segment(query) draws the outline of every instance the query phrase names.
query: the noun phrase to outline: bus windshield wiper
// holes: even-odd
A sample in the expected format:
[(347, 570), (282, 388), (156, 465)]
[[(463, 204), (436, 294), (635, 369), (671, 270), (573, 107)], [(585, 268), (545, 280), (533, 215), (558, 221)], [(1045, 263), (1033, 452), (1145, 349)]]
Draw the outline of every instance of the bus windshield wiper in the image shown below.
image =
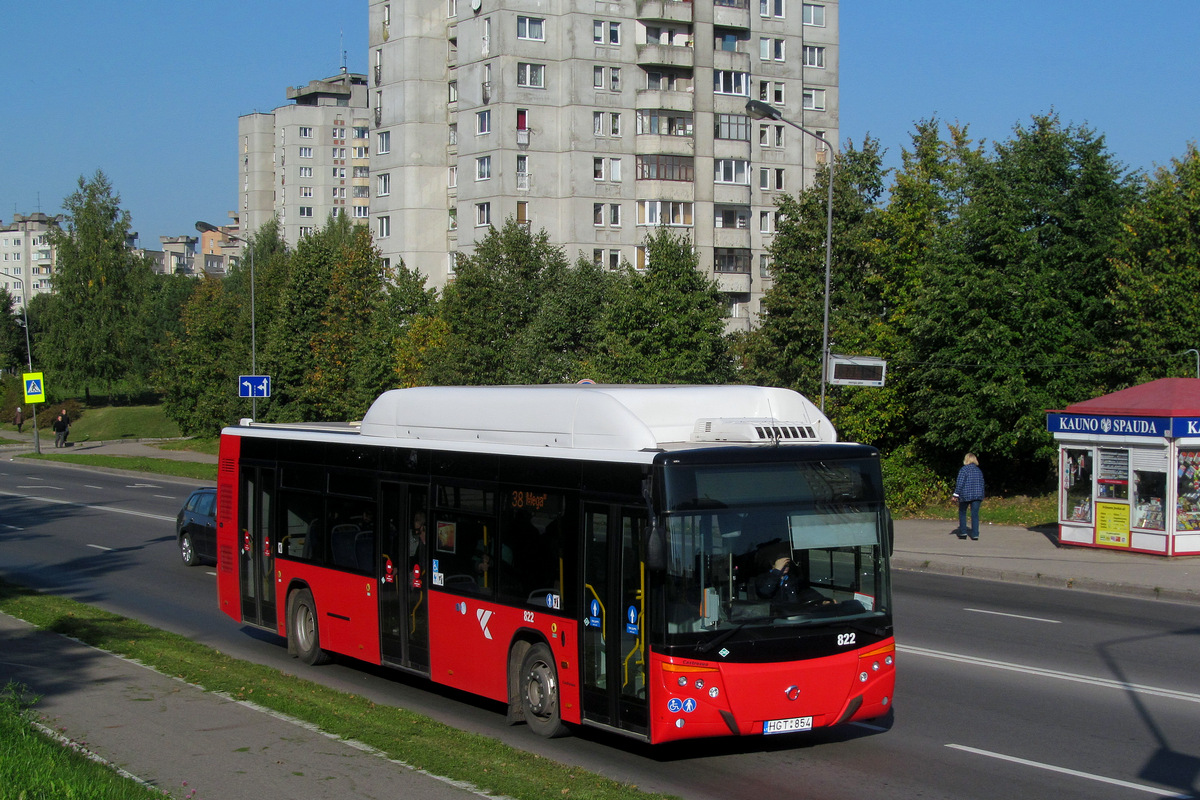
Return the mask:
[(728, 640), (745, 627), (748, 621), (746, 621), (724, 631), (711, 640), (697, 648), (697, 652), (703, 653), (707, 652)]

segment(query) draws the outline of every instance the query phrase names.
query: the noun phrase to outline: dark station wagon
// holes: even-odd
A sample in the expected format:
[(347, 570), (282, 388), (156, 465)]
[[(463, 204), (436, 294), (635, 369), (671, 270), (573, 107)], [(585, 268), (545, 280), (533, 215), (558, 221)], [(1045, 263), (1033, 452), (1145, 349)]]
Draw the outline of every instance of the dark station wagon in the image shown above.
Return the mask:
[(187, 566), (194, 566), (202, 561), (216, 563), (215, 515), (216, 489), (211, 487), (197, 489), (191, 493), (177, 516), (177, 540), (182, 560)]

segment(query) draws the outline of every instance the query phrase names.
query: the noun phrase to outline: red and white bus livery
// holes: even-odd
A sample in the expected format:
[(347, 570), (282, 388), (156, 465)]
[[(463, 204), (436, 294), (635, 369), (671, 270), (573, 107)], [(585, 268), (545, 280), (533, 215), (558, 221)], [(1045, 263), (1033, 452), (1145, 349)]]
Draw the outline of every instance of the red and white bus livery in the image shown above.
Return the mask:
[(570, 725), (597, 726), (654, 743), (693, 737), (790, 733), (886, 715), (893, 699), (895, 654), (888, 563), (892, 535), (876, 449), (838, 441), (830, 422), (810, 401), (791, 391), (754, 386), (574, 386), (434, 387), (387, 391), (359, 422), (343, 424), (243, 424), (223, 430), (218, 471), (218, 592), (221, 609), (237, 621), (277, 632), (301, 660), (316, 665), (335, 653), (425, 676), (436, 682), (507, 703), (509, 719), (552, 737)]

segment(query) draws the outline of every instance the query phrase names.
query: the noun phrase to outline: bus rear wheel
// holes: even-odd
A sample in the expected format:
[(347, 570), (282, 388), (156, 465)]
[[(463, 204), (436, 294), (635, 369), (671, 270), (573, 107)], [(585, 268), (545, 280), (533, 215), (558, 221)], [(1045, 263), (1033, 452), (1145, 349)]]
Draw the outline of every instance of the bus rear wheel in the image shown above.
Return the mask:
[(309, 665), (320, 665), (329, 662), (329, 655), (320, 648), (320, 640), (315, 603), (310, 590), (302, 589), (292, 594), (288, 619), (288, 635), (295, 648), (296, 654), (301, 661)]
[(560, 694), (556, 667), (551, 649), (542, 642), (532, 646), (523, 659), (520, 674), (520, 697), (525, 720), (534, 732), (546, 738), (555, 738), (568, 732), (561, 720)]

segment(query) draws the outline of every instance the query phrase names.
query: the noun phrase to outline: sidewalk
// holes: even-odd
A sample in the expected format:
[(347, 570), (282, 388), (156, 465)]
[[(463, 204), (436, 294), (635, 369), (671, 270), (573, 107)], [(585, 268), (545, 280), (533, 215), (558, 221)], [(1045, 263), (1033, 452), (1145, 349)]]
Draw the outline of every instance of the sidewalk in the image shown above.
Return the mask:
[(171, 796), (199, 800), (250, 798), (254, 800), (335, 800), (416, 797), (432, 800), (463, 800), (483, 795), (465, 787), (394, 762), (354, 744), (324, 735), (309, 726), (212, 693), (54, 633), (39, 630), (0, 613), (0, 687), (16, 681), (40, 699), (35, 706), (44, 727)]

